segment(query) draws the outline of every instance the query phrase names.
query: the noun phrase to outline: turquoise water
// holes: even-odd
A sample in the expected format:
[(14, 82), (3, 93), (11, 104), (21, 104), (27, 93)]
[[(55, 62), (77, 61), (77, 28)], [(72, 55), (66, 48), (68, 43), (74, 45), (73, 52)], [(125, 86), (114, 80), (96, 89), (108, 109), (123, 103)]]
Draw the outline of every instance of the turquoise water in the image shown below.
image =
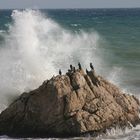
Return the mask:
[[(140, 15), (140, 9), (87, 9), (83, 10), (79, 9), (66, 9), (64, 10), (23, 10), (19, 11), (11, 10), (0, 10), (0, 74), (1, 78), (0, 83), (0, 110), (3, 110), (10, 102), (11, 104), (13, 98), (25, 91), (28, 91), (37, 87), (45, 80), (59, 73), (58, 72), (59, 68), (61, 68), (63, 73), (65, 73), (69, 67), (69, 64), (77, 65), (78, 62), (81, 62), (83, 68), (89, 68), (89, 63), (93, 62), (96, 72), (117, 85), (124, 91), (139, 96), (140, 92)], [(111, 132), (111, 136), (103, 138), (105, 139), (139, 139), (140, 135), (138, 127), (132, 131), (127, 131), (127, 133), (123, 133), (118, 130)]]

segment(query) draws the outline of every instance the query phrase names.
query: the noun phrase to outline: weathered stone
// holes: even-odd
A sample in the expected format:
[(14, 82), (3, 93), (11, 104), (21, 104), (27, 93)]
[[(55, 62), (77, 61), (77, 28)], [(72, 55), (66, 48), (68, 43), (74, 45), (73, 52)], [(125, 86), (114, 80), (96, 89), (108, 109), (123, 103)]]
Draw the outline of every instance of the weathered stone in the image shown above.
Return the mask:
[(94, 70), (88, 72), (87, 76), (83, 70), (76, 70), (76, 71), (68, 73), (65, 75), (61, 75), (54, 77), (49, 80), (45, 81), (39, 88), (32, 91), (28, 93), (24, 93), (17, 99), (5, 110), (1, 113), (0, 118), (0, 135), (6, 135), (24, 137), (28, 136), (37, 137), (37, 136), (42, 137), (50, 136), (54, 137), (73, 136), (79, 136), (82, 134), (88, 133), (95, 134), (103, 132), (107, 129), (114, 127), (118, 127), (122, 128), (129, 127), (132, 125), (134, 126), (140, 122), (139, 115), (139, 101), (136, 97), (122, 93), (117, 87), (104, 79), (100, 76), (96, 75)]

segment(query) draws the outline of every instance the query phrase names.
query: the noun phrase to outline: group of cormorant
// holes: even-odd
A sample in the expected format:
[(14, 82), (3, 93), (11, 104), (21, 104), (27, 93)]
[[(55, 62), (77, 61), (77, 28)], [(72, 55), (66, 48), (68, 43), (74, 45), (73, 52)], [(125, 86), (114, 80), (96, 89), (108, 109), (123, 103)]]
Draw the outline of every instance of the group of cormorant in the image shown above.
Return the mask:
[[(75, 72), (76, 71), (75, 66), (74, 68), (71, 64), (70, 66), (70, 70), (67, 71), (69, 72), (73, 72), (71, 71)], [(91, 64), (90, 62), (90, 67), (93, 71), (94, 69), (92, 62)], [(79, 69), (81, 70), (82, 68), (80, 62), (78, 64)], [(62, 72), (60, 68), (59, 71), (59, 75), (62, 75)], [(86, 68), (86, 72), (88, 75), (88, 70)]]

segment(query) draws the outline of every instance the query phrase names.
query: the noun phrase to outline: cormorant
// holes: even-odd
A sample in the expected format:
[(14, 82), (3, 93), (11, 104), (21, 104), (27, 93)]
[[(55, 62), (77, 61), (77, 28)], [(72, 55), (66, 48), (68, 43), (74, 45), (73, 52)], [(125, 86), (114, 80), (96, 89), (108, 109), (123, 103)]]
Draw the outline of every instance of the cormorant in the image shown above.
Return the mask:
[(88, 70), (86, 68), (86, 72), (88, 75)]
[(59, 75), (62, 75), (61, 69), (59, 69)]
[(94, 68), (92, 64), (93, 63), (90, 63), (90, 67), (93, 71), (94, 69)]
[(70, 66), (71, 72), (73, 67), (71, 64)]
[(78, 64), (80, 71), (82, 68), (80, 62)]

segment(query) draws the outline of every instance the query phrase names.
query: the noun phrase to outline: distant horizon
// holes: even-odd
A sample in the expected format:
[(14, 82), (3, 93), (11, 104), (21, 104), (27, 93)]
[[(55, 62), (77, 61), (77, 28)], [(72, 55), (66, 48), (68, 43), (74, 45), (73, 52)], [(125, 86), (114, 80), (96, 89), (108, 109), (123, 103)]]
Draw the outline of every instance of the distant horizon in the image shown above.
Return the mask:
[(106, 8), (100, 7), (96, 7), (98, 8), (0, 8), (0, 10), (17, 10), (15, 9), (20, 10), (30, 9), (37, 10), (64, 10), (69, 9), (74, 10), (79, 9), (83, 10), (86, 9), (84, 10), (89, 9), (140, 9), (140, 7), (104, 7)]

